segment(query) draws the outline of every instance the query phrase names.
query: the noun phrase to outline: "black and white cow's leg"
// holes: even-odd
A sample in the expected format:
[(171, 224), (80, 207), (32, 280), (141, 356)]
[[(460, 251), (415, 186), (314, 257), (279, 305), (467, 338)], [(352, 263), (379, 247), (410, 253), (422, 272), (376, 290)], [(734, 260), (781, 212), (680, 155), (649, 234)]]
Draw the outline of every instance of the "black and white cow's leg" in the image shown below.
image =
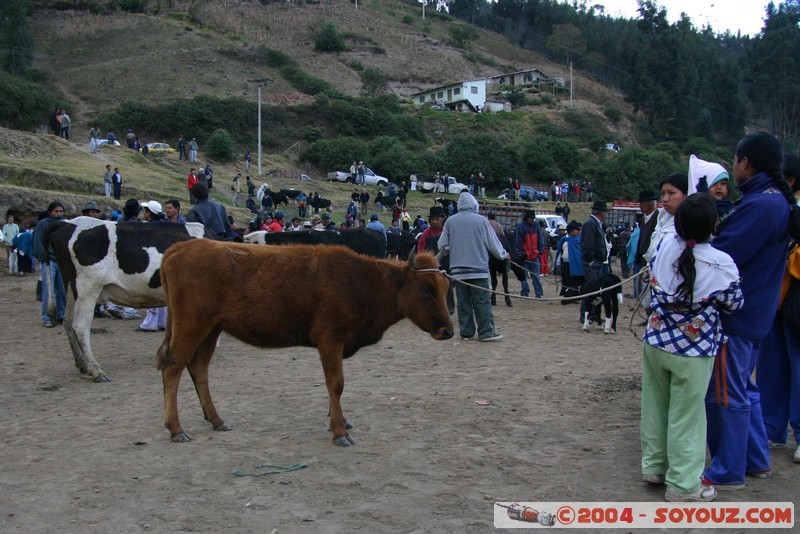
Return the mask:
[(64, 321), (64, 325), (75, 359), (76, 366), (82, 373), (91, 375), (95, 382), (106, 382), (110, 381), (93, 357), (90, 340), (91, 323), (92, 323), (96, 298), (85, 298), (87, 294), (82, 292), (83, 297), (75, 301), (71, 290), (67, 294), (67, 307)]

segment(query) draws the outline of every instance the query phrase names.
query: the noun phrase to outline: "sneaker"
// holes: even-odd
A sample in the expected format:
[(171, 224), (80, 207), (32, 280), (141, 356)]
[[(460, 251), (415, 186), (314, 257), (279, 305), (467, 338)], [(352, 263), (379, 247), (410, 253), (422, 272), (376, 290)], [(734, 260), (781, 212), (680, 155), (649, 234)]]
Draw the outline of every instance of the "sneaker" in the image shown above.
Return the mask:
[(769, 469), (761, 471), (751, 472), (746, 473), (747, 475), (748, 476), (759, 479), (768, 479), (772, 477), (772, 470), (770, 469)]
[(473, 339), (473, 337), (469, 336), (461, 336), (461, 340), (464, 341), (472, 341)]
[(702, 477), (701, 484), (705, 486), (711, 486), (715, 487), (718, 491), (735, 491), (743, 489), (747, 486), (743, 483), (733, 484), (718, 484), (710, 480), (705, 477)]
[(665, 474), (642, 474), (642, 481), (650, 484), (659, 485), (663, 485), (665, 482)]
[(137, 332), (157, 332), (158, 330), (147, 329), (139, 327), (138, 327), (134, 330)]
[(793, 458), (793, 462), (796, 463), (800, 464), (800, 446), (798, 446), (794, 454)]
[(777, 442), (769, 440), (768, 443), (770, 449), (774, 449), (785, 448), (787, 443), (783, 442)]
[(667, 488), (664, 499), (668, 502), (709, 502), (715, 500), (717, 496), (717, 491), (714, 486), (702, 484), (699, 489), (693, 492), (681, 492), (671, 487)]
[(485, 342), (490, 342), (499, 341), (503, 339), (503, 336), (500, 334), (496, 334), (496, 333), (488, 337), (480, 339), (480, 341)]
[(44, 320), (43, 323), (43, 327), (50, 328), (51, 328), (54, 326), (52, 322), (49, 320)]

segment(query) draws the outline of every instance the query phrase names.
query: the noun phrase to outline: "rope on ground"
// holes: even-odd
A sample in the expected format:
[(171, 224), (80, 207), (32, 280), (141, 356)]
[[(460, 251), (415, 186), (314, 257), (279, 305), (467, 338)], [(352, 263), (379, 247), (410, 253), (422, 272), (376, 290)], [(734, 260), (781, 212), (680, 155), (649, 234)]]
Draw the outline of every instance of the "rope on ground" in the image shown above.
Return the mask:
[(236, 477), (244, 477), (248, 476), (255, 477), (259, 477), (268, 475), (285, 473), (306, 468), (308, 464), (296, 464), (289, 466), (284, 466), (272, 464), (263, 464), (255, 467), (255, 469), (262, 469), (269, 468), (273, 470), (259, 473), (244, 473), (239, 470), (234, 471), (232, 474)]

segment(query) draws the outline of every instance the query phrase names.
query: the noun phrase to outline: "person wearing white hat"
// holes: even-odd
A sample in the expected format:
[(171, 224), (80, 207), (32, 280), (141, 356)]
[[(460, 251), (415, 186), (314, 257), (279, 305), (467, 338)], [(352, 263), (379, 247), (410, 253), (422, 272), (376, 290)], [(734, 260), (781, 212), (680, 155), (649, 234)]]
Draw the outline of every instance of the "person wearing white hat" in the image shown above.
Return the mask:
[[(167, 307), (160, 307), (156, 308), (148, 308), (145, 317), (140, 326), (136, 328), (136, 332), (156, 332), (160, 330), (164, 330), (166, 325), (167, 311)], [(141, 203), (143, 210), (143, 218), (144, 222), (153, 223), (164, 222), (164, 217), (162, 207), (160, 203), (153, 200)]]

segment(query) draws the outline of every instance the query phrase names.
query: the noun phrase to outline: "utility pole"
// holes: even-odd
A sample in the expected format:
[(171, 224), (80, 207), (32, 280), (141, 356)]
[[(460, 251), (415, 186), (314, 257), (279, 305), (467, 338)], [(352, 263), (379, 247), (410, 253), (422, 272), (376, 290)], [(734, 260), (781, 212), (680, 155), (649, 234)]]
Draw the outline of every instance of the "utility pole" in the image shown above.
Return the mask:
[(258, 176), (262, 176), (262, 139), (261, 135), (262, 131), (261, 103), (262, 105), (261, 94), (261, 86), (259, 83), (258, 88), (258, 137), (257, 141), (258, 147), (258, 155), (257, 172)]
[(570, 106), (572, 109), (573, 105), (573, 92), (574, 88), (573, 75), (573, 68), (571, 60), (569, 65), (570, 67)]
[(258, 149), (257, 160), (258, 158), (257, 167), (257, 172), (258, 176), (262, 176), (262, 106), (261, 87), (267, 82), (272, 81), (269, 79), (261, 78), (259, 79), (251, 79), (247, 82), (257, 83), (258, 87), (258, 130), (257, 135)]

